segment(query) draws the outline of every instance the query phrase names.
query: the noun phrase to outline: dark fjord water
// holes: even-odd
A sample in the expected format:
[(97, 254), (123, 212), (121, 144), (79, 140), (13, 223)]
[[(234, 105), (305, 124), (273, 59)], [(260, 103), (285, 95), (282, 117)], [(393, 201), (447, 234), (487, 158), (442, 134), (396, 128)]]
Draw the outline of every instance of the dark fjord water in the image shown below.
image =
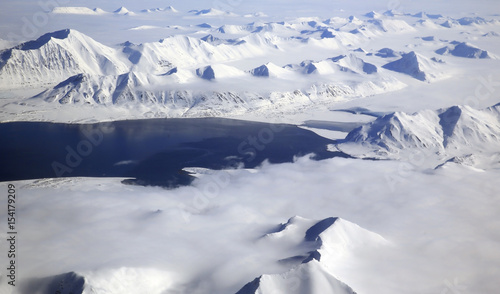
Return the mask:
[(218, 169), (240, 165), (249, 168), (256, 167), (266, 159), (273, 163), (291, 162), (295, 156), (301, 156), (311, 153), (316, 154), (316, 159), (323, 159), (337, 156), (348, 157), (341, 152), (327, 152), (326, 145), (334, 142), (293, 125), (264, 123), (216, 118), (197, 118), (195, 119), (158, 119), (119, 121), (93, 124), (69, 124), (38, 122), (13, 122), (0, 124), (0, 134), (2, 141), (0, 152), (2, 159), (0, 166), (0, 181), (62, 177), (84, 176), (89, 177), (129, 177), (128, 183), (147, 185), (174, 186), (191, 183), (192, 177), (181, 170), (185, 167), (201, 167)]

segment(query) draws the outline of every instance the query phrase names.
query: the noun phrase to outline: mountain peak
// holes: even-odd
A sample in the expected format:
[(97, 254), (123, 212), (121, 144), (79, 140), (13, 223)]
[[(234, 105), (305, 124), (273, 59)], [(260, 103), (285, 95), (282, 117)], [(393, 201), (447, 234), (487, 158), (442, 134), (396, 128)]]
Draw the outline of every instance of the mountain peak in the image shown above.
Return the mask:
[(457, 57), (473, 58), (482, 59), (488, 59), (492, 57), (489, 52), (481, 49), (467, 42), (452, 42), (450, 46), (443, 47), (435, 51), (437, 54), (444, 55), (450, 54)]
[(133, 14), (133, 12), (132, 12), (125, 7), (123, 6), (113, 12), (116, 14), (123, 14), (121, 15)]
[(336, 217), (329, 217), (318, 222), (313, 226), (306, 231), (305, 236), (305, 240), (308, 241), (316, 241), (318, 240), (321, 233), (322, 233), (336, 222), (339, 219)]
[(45, 34), (34, 41), (26, 42), (3, 52), (1, 56), (0, 73), (0, 80), (5, 87), (21, 86), (56, 84), (76, 74), (83, 73), (102, 75), (112, 75), (121, 74), (128, 71), (129, 64), (125, 62), (116, 55), (114, 50), (97, 42), (91, 38), (73, 29), (65, 29)]
[(220, 10), (215, 8), (211, 8), (207, 9), (197, 10), (192, 10), (188, 12), (192, 13), (197, 16), (237, 16), (234, 13)]
[(251, 70), (250, 71), (251, 74), (255, 76), (262, 77), (280, 77), (287, 72), (287, 70), (283, 68), (278, 66), (271, 62), (269, 62), (265, 64)]
[(229, 78), (236, 77), (244, 75), (244, 72), (234, 67), (222, 64), (215, 64), (204, 67), (196, 69), (196, 75), (203, 79), (208, 80), (213, 80), (217, 78)]
[(165, 11), (176, 12), (180, 12), (172, 6), (167, 6), (165, 9)]
[(435, 77), (432, 73), (425, 72), (432, 69), (433, 65), (433, 61), (429, 60), (423, 56), (413, 51), (410, 52), (403, 54), (401, 58), (397, 60), (384, 65), (383, 68), (402, 73), (407, 74), (421, 81), (427, 81), (431, 78)]
[(64, 39), (68, 38), (69, 35), (74, 33), (77, 31), (69, 29), (63, 29), (65, 30), (61, 30), (53, 32), (47, 33), (43, 35), (37, 39), (33, 41), (29, 41), (20, 45), (17, 49), (24, 50), (31, 50), (38, 49), (42, 46), (49, 42), (52, 38), (59, 39)]
[[(304, 248), (304, 253), (279, 260), (291, 266), (288, 271), (277, 274), (264, 274), (256, 278), (241, 288), (236, 294), (277, 293), (297, 294), (306, 293), (316, 294), (325, 293), (333, 293), (352, 294), (356, 293), (346, 284), (335, 277), (331, 271), (339, 257), (349, 254), (362, 247), (386, 245), (390, 244), (381, 236), (365, 229), (355, 224), (337, 217), (330, 217), (317, 221), (296, 216), (289, 219), (286, 223), (282, 224), (272, 233), (265, 236), (277, 238), (266, 238), (269, 245), (275, 247), (287, 247)], [(307, 278), (309, 283), (304, 283), (297, 287), (289, 287), (294, 284), (297, 277)]]
[(378, 18), (382, 17), (382, 14), (379, 13), (374, 11), (371, 11), (363, 15), (366, 17), (371, 18)]

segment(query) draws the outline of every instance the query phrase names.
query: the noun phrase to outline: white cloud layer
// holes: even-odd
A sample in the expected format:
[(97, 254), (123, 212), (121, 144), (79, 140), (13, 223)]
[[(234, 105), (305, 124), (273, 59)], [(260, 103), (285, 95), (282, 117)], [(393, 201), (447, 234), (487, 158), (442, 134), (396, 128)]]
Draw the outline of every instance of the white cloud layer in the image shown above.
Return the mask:
[[(395, 245), (384, 249), (362, 251), (332, 267), (336, 275), (359, 293), (369, 293), (372, 288), (384, 293), (438, 293), (457, 282), (472, 292), (494, 293), (500, 256), (498, 252), (500, 224), (498, 202), (499, 189), (495, 182), (499, 175), (497, 170), (483, 172), (452, 164), (440, 170), (422, 171), (401, 171), (401, 163), (390, 161), (366, 161), (347, 159), (332, 159), (319, 162), (300, 157), (295, 163), (275, 165), (266, 164), (253, 173), (246, 170), (222, 171), (204, 175), (193, 186), (171, 190), (149, 187), (122, 186), (117, 179), (74, 179), (18, 182), (18, 215), (20, 278), (53, 275), (73, 271), (89, 277), (88, 282), (121, 293), (118, 286), (121, 279), (150, 277), (153, 283), (147, 283), (153, 292), (168, 288), (176, 293), (233, 293), (260, 274), (286, 271), (275, 260), (290, 256), (259, 244), (256, 239), (294, 215), (320, 220), (332, 216), (341, 217), (379, 234)], [(0, 219), (6, 218), (6, 211), (1, 211)], [(143, 274), (151, 270), (156, 274)], [(103, 283), (115, 279), (114, 283)]]

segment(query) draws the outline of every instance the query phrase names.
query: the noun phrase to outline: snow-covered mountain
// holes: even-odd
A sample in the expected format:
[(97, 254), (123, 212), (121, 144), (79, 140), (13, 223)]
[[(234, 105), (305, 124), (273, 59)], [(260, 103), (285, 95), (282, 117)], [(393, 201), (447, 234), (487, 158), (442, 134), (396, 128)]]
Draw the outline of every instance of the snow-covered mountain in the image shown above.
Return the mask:
[(128, 72), (131, 64), (114, 49), (103, 45), (77, 31), (68, 29), (46, 34), (34, 41), (27, 42), (10, 49), (0, 52), (0, 88), (15, 88), (46, 85), (54, 84), (76, 74), (83, 73), (98, 75), (116, 75)]
[(302, 264), (295, 268), (293, 268), (286, 272), (281, 274), (274, 274), (262, 275), (246, 285), (239, 291), (235, 294), (269, 294), (273, 293), (280, 294), (300, 294), (304, 293), (317, 294), (324, 293), (347, 294), (356, 294), (353, 289), (338, 279), (330, 273), (316, 260)]
[(340, 55), (331, 59), (334, 62), (338, 64), (341, 68), (341, 70), (350, 70), (357, 73), (373, 74), (377, 72), (377, 67), (374, 65), (365, 61), (354, 54), (351, 53), (347, 55)]
[(357, 225), (340, 218), (331, 217), (318, 221), (311, 220), (296, 216), (290, 219), (275, 232), (265, 235), (260, 241), (271, 246), (287, 248), (296, 248), (303, 250), (302, 254), (279, 260), (280, 263), (289, 265), (290, 269), (285, 272), (277, 274), (263, 274), (244, 286), (237, 294), (246, 294), (291, 293), (295, 294), (306, 293), (327, 293), (352, 294), (356, 293), (352, 288), (337, 278), (334, 273), (336, 265), (342, 258), (360, 248), (375, 248), (389, 245), (389, 242), (379, 235), (362, 228)]
[(56, 293), (89, 294), (92, 293), (138, 293), (142, 292), (149, 293), (162, 293), (170, 287), (172, 283), (171, 278), (171, 273), (155, 269), (143, 268), (121, 267), (123, 268), (101, 270), (96, 272), (80, 272), (82, 273), (70, 272), (43, 278), (33, 279), (22, 284), (23, 293), (41, 294)]
[(127, 8), (123, 6), (113, 12), (116, 14), (121, 15), (135, 15), (135, 13), (127, 9)]
[[(123, 106), (131, 106), (136, 105), (161, 107), (166, 116), (173, 117), (219, 116), (236, 115), (256, 111), (268, 113), (287, 113), (295, 111), (295, 107), (303, 107), (311, 104), (338, 100), (359, 95), (369, 95), (373, 93), (381, 93), (398, 83), (390, 80), (378, 83), (368, 82), (359, 84), (354, 87), (349, 85), (340, 83), (335, 85), (322, 83), (314, 84), (304, 90), (259, 92), (258, 90), (245, 92), (216, 90), (190, 90), (162, 89), (160, 85), (170, 78), (175, 80), (182, 79), (177, 74), (183, 75), (187, 73), (174, 72), (165, 77), (161, 77), (133, 72), (114, 76), (104, 76), (80, 74), (71, 77), (52, 88), (32, 97), (36, 99), (42, 99), (47, 102), (58, 102), (58, 104)], [(211, 67), (198, 70), (199, 78), (215, 81), (217, 76)], [(239, 78), (234, 76), (223, 76), (222, 80)], [(239, 75), (245, 77), (246, 73), (237, 71)]]
[(401, 59), (391, 62), (383, 66), (383, 68), (402, 73), (407, 74), (421, 81), (427, 81), (432, 80), (437, 78), (439, 74), (437, 70), (438, 63), (412, 51), (402, 55)]
[(436, 53), (443, 55), (447, 55), (448, 54), (459, 57), (472, 58), (485, 59), (492, 58), (491, 54), (487, 51), (480, 49), (473, 45), (466, 42), (458, 42), (454, 41), (448, 46), (436, 50)]
[[(364, 52), (355, 51), (318, 61), (308, 60), (299, 63), (279, 66), (270, 62), (250, 70), (231, 65), (234, 61), (252, 58), (263, 58), (269, 54), (278, 54), (284, 50), (279, 47), (289, 43), (302, 44), (321, 50), (328, 48), (339, 48), (337, 41), (319, 36), (315, 41), (283, 38), (264, 30), (253, 31), (238, 39), (221, 39), (216, 43), (212, 40), (180, 35), (168, 37), (159, 41), (136, 45), (128, 41), (115, 48), (105, 46), (75, 30), (63, 30), (44, 35), (36, 40), (0, 52), (0, 88), (13, 89), (24, 87), (47, 87), (47, 89), (34, 97), (61, 104), (85, 104), (118, 105), (133, 103), (162, 106), (169, 115), (177, 116), (182, 115), (216, 115), (239, 114), (243, 111), (276, 111), (283, 105), (282, 111), (318, 102), (325, 103), (351, 97), (360, 97), (400, 89), (405, 85), (393, 77), (378, 74), (377, 66), (362, 59)], [(300, 19), (295, 26), (299, 28), (306, 26), (317, 26), (317, 22), (306, 24)], [(235, 79), (250, 86), (234, 88)], [(192, 90), (205, 87), (204, 80), (213, 82), (207, 90)], [(281, 87), (275, 90), (274, 83), (280, 83)], [(295, 27), (284, 23), (277, 26)], [(366, 75), (367, 79), (360, 79), (358, 75)], [(263, 85), (252, 88), (251, 84)], [(263, 27), (253, 23), (252, 27)]]
[(100, 8), (97, 8), (91, 9), (87, 7), (55, 7), (51, 12), (51, 13), (56, 14), (66, 14), (87, 15), (105, 15), (109, 13)]
[[(394, 72), (406, 74), (418, 80), (433, 83), (455, 71), (456, 63), (437, 60), (432, 54), (450, 55), (479, 58), (491, 58), (493, 54), (464, 42), (440, 40), (431, 33), (446, 29), (439, 25), (444, 20), (454, 21), (461, 27), (485, 26), (490, 32), (496, 23), (475, 18), (467, 20), (424, 14), (411, 15), (399, 13), (383, 14), (374, 11), (359, 18), (355, 16), (327, 18), (307, 17), (267, 22), (259, 19), (246, 23), (239, 18), (232, 18), (229, 12), (217, 9), (194, 10), (183, 14), (172, 7), (150, 9), (141, 14), (135, 14), (123, 6), (108, 15), (103, 15), (98, 18), (129, 16), (140, 25), (126, 28), (133, 35), (143, 30), (168, 32), (160, 40), (140, 43), (122, 42), (110, 48), (73, 29), (69, 29), (46, 34), (37, 39), (0, 52), (0, 91), (29, 88), (46, 89), (33, 97), (64, 104), (120, 105), (134, 103), (163, 108), (162, 113), (178, 116), (190, 114), (226, 115), (239, 114), (246, 111), (272, 112), (288, 110), (378, 94), (402, 89), (413, 82)], [(141, 17), (147, 17), (146, 13), (167, 12), (170, 18), (190, 20), (191, 25), (155, 26), (143, 23)], [(417, 40), (422, 44), (407, 44), (405, 49), (378, 41), (399, 38)], [(426, 30), (426, 35), (416, 38), (412, 37), (420, 29)], [(72, 12), (74, 7), (62, 7), (61, 12)], [(36, 107), (53, 107), (47, 103)], [(192, 97), (179, 100), (172, 97)], [(151, 18), (163, 16), (154, 14)]]
[(291, 71), (287, 70), (286, 68), (280, 67), (276, 65), (271, 62), (269, 62), (265, 64), (255, 68), (251, 70), (250, 71), (251, 74), (258, 77), (274, 77), (279, 78), (291, 74)]
[(494, 106), (479, 110), (466, 106), (454, 106), (449, 108), (437, 110), (425, 110), (410, 114), (402, 112), (396, 112), (383, 116), (368, 124), (362, 126), (350, 132), (345, 139), (338, 145), (340, 149), (357, 156), (368, 157), (404, 159), (410, 160), (416, 155), (425, 156), (432, 166), (453, 158), (463, 158), (472, 155), (479, 157), (484, 156), (488, 157), (498, 153), (500, 149), (500, 103)]
[(203, 79), (209, 80), (225, 78), (230, 78), (239, 77), (245, 75), (245, 73), (237, 68), (222, 64), (216, 64), (196, 69), (196, 74)]
[(163, 12), (167, 12), (178, 13), (179, 11), (172, 6), (168, 6), (164, 8), (158, 8), (160, 7), (154, 8), (144, 9), (139, 12), (146, 13), (150, 13)]
[(208, 9), (196, 10), (192, 10), (188, 12), (194, 14), (192, 15), (201, 16), (212, 16), (210, 17), (217, 16), (230, 16), (235, 17), (233, 16), (238, 16), (237, 14), (230, 12), (221, 10), (214, 8), (210, 8)]

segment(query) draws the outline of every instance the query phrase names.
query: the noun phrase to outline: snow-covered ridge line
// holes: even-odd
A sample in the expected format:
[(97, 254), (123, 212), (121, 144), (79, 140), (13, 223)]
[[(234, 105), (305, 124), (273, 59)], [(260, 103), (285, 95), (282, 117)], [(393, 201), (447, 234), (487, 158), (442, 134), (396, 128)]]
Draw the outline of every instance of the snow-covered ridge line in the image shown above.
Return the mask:
[[(180, 90), (152, 88), (148, 89), (147, 84), (156, 78), (152, 76), (132, 72), (116, 76), (100, 76), (80, 74), (72, 77), (50, 89), (41, 93), (33, 98), (61, 104), (116, 106), (130, 106), (134, 105), (153, 106), (160, 106), (167, 117), (197, 117), (238, 115), (254, 111), (274, 113), (294, 113), (296, 109), (317, 103), (328, 103), (385, 92), (401, 88), (403, 84), (393, 79), (361, 82), (354, 86), (341, 83), (317, 83), (306, 88), (289, 91), (276, 91), (262, 92), (258, 91), (198, 90)], [(206, 70), (199, 73), (201, 77), (209, 79), (213, 75), (213, 71)]]
[[(392, 17), (376, 17), (370, 14), (367, 20), (361, 20), (355, 17), (324, 20), (317, 18), (299, 18), (295, 21), (262, 23), (255, 22), (244, 25), (225, 25), (213, 28), (209, 25), (208, 31), (214, 34), (236, 36), (236, 38), (222, 38), (209, 34), (199, 39), (180, 34), (154, 42), (137, 45), (125, 42), (120, 48), (113, 49), (97, 42), (91, 38), (74, 30), (66, 30), (45, 34), (38, 39), (1, 52), (0, 67), (0, 89), (5, 88), (35, 87), (59, 83), (75, 74), (121, 74), (129, 71), (165, 74), (174, 67), (192, 69), (218, 63), (225, 63), (280, 52), (285, 48), (305, 45), (311, 48), (328, 48), (337, 53), (331, 56), (356, 54), (355, 58), (363, 59), (363, 55), (371, 55), (361, 48), (354, 50), (349, 48), (376, 38), (400, 33), (415, 32), (414, 28), (403, 20)], [(463, 42), (453, 42), (447, 47), (436, 48), (436, 54), (449, 54), (462, 57), (488, 58), (492, 56), (489, 52)], [(420, 69), (401, 68), (396, 71), (410, 74), (420, 80), (432, 80), (433, 74), (419, 73)], [(426, 67), (434, 67), (417, 51), (418, 58), (413, 58)], [(476, 19), (461, 23), (468, 25), (490, 23), (483, 20)], [(124, 6), (114, 12), (121, 15), (131, 13)], [(314, 64), (317, 72), (332, 73), (327, 65), (324, 71)], [(173, 11), (172, 6), (164, 9), (154, 9), (154, 11)], [(218, 11), (209, 9), (196, 11), (198, 13)], [(69, 7), (57, 7), (62, 11), (75, 9)], [(69, 64), (55, 64), (59, 58)], [(108, 69), (114, 66), (120, 69), (113, 72)], [(421, 18), (428, 17), (422, 13)], [(377, 52), (375, 56), (383, 56)], [(410, 62), (404, 61), (403, 66)], [(98, 10), (88, 10), (94, 13)]]
[[(425, 157), (430, 166), (435, 166), (451, 159), (454, 162), (461, 161), (465, 158), (469, 158), (468, 165), (482, 167), (486, 164), (495, 165), (500, 162), (482, 162), (481, 157), (491, 157), (500, 152), (500, 103), (493, 106), (480, 110), (465, 106), (454, 106), (449, 108), (436, 110), (425, 110), (410, 114), (402, 112), (396, 112), (381, 117), (350, 132), (345, 139), (338, 144), (338, 148), (349, 154), (362, 157), (388, 158), (410, 160), (417, 154), (421, 157)], [(477, 161), (473, 162), (472, 157), (478, 157)]]
[[(350, 97), (360, 97), (400, 89), (405, 85), (393, 77), (379, 75), (376, 66), (363, 60), (353, 52), (318, 61), (309, 60), (280, 67), (269, 63), (251, 70), (243, 70), (224, 64), (224, 62), (265, 54), (271, 51), (281, 50), (277, 44), (281, 39), (267, 32), (253, 34), (234, 44), (213, 45), (203, 40), (185, 36), (174, 36), (152, 43), (137, 45), (125, 43), (120, 51), (106, 46), (77, 31), (69, 29), (46, 34), (34, 41), (30, 41), (0, 53), (0, 87), (9, 88), (49, 86), (47, 90), (34, 97), (62, 104), (91, 104), (110, 105), (136, 103), (147, 105), (155, 104), (165, 106), (170, 116), (207, 116), (237, 114), (247, 111), (281, 108), (285, 110), (318, 102), (331, 102)], [(246, 84), (263, 84), (267, 90), (233, 90), (226, 87), (234, 81)], [(216, 81), (201, 91), (189, 88), (204, 81)], [(288, 88), (275, 90), (272, 86), (275, 79), (289, 84)], [(354, 83), (349, 81), (362, 75), (367, 78)], [(312, 80), (299, 86), (295, 80)], [(200, 63), (209, 65), (197, 68)]]
[[(51, 13), (56, 14), (65, 14), (88, 15), (107, 15), (111, 14), (120, 15), (125, 15), (132, 16), (138, 14), (130, 10), (123, 6), (111, 12), (106, 11), (100, 8), (93, 8), (83, 7), (59, 6), (52, 9)], [(158, 8), (144, 9), (139, 12), (141, 13), (167, 12), (177, 13), (180, 11), (171, 6), (163, 8)]]
[[(205, 116), (241, 114), (250, 111), (280, 111), (320, 103), (325, 104), (397, 90), (407, 86), (406, 74), (422, 82), (435, 82), (450, 75), (442, 73), (453, 73), (454, 62), (448, 63), (449, 58), (496, 58), (492, 53), (466, 42), (437, 40), (433, 37), (418, 38), (430, 48), (421, 53), (418, 47), (408, 46), (400, 51), (389, 48), (361, 48), (366, 44), (376, 39), (416, 33), (416, 27), (409, 18), (423, 19), (435, 23), (447, 18), (422, 14), (408, 17), (379, 15), (372, 12), (362, 18), (355, 17), (323, 19), (315, 17), (300, 18), (279, 22), (267, 22), (257, 21), (247, 24), (212, 26), (206, 23), (190, 27), (200, 31), (196, 34), (183, 34), (184, 28), (179, 34), (166, 37), (159, 41), (139, 44), (128, 42), (112, 47), (106, 46), (75, 30), (68, 29), (46, 34), (37, 39), (0, 52), (0, 90), (15, 90), (23, 88), (46, 88), (34, 98), (60, 104), (123, 105), (133, 103), (143, 106), (160, 105), (168, 116)], [(475, 19), (460, 25), (491, 26), (490, 22)], [(191, 16), (218, 12), (209, 9), (189, 12)], [(303, 52), (313, 52), (302, 57), (293, 53), (297, 46)], [(132, 13), (127, 9), (122, 7), (114, 12), (120, 14)], [(287, 65), (277, 56), (287, 55)], [(151, 12), (175, 10), (169, 7)], [(316, 58), (315, 52), (321, 52), (321, 57)]]

